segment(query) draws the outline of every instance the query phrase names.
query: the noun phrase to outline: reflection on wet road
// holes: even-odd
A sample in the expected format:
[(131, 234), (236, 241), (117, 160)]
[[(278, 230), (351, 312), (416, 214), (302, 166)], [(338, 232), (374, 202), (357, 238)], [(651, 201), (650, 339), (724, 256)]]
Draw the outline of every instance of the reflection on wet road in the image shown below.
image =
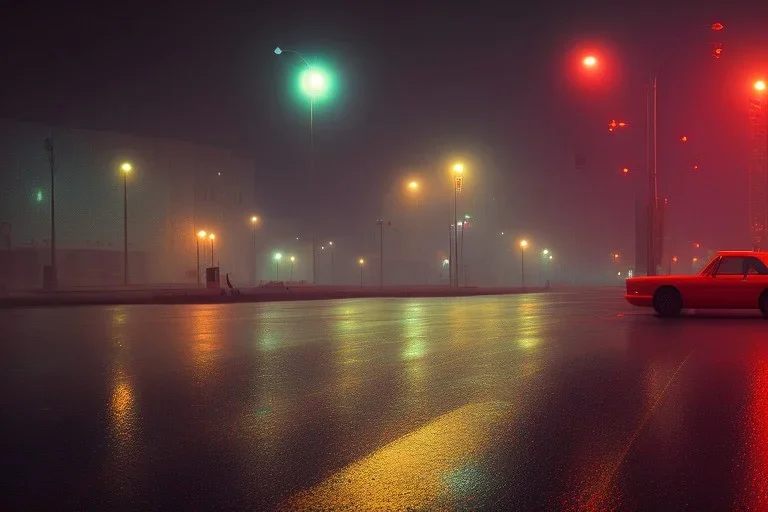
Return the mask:
[(619, 288), (520, 296), (429, 299), (372, 299), (264, 304), (94, 307), (0, 311), (2, 330), (0, 369), (1, 428), (6, 447), (2, 509), (368, 509), (701, 509), (768, 509), (768, 324), (757, 315), (697, 315), (666, 322), (623, 302)]

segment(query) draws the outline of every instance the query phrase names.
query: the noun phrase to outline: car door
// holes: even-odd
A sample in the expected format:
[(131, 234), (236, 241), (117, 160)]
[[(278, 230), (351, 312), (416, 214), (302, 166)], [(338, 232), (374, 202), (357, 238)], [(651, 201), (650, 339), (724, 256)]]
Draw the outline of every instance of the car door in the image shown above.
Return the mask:
[[(765, 267), (756, 258), (740, 256), (723, 256), (711, 280), (711, 288), (708, 294), (709, 304), (702, 307), (732, 309), (753, 308), (757, 307), (758, 296), (753, 281), (758, 272), (756, 264)], [(752, 272), (753, 280), (748, 278)]]

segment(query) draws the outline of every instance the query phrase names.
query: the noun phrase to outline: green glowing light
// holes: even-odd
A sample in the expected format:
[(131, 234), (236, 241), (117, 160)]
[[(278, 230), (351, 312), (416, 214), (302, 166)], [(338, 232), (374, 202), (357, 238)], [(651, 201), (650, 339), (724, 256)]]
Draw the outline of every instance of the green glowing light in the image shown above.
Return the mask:
[(333, 79), (330, 73), (324, 69), (316, 66), (314, 66), (304, 70), (299, 77), (299, 87), (303, 94), (315, 101), (325, 98), (330, 94), (333, 84)]
[(38, 203), (43, 201), (43, 194), (41, 190), (37, 190), (35, 194), (35, 199)]

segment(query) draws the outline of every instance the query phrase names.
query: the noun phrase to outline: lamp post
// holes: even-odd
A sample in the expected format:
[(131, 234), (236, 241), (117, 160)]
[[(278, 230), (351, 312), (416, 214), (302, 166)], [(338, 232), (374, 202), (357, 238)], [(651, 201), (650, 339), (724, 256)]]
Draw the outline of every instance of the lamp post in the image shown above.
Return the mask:
[(127, 178), (132, 170), (132, 165), (125, 161), (120, 168), (123, 174), (124, 194), (124, 247), (124, 285), (128, 285), (128, 227), (127, 218), (128, 214), (127, 197)]
[(253, 277), (252, 282), (255, 286), (257, 277), (256, 260), (256, 228), (259, 221), (259, 217), (254, 215), (250, 219), (252, 227), (252, 269)]
[(452, 286), (458, 287), (458, 270), (459, 266), (458, 257), (458, 227), (457, 204), (457, 200), (458, 194), (461, 190), (463, 180), (464, 164), (461, 162), (457, 162), (453, 164), (452, 168), (454, 176), (454, 198), (453, 235), (452, 262)]
[(54, 181), (55, 167), (54, 149), (52, 137), (45, 138), (45, 147), (48, 153), (49, 160), (51, 188), (50, 195), (50, 207), (51, 211), (50, 226), (51, 233), (50, 252), (50, 273), (48, 285), (50, 289), (55, 289), (57, 285), (56, 243), (55, 218), (55, 185)]
[(292, 278), (293, 274), (295, 260), (296, 260), (295, 256), (290, 256), (290, 258), (289, 258), (291, 263), (290, 270), (289, 282), (292, 282)]
[(210, 241), (211, 255), (211, 267), (214, 267), (214, 246), (215, 234), (211, 232), (208, 236), (208, 237)]
[[(415, 198), (415, 207), (418, 213), (419, 208), (420, 183), (416, 180), (411, 180), (406, 183), (407, 191)], [(419, 256), (420, 262), (424, 267), (424, 284), (426, 285), (428, 281), (426, 260), (424, 252), (424, 247), (422, 243)], [(416, 222), (418, 238), (421, 238), (421, 231), (424, 229), (420, 218), (418, 223)]]
[(200, 239), (205, 239), (207, 235), (206, 231), (202, 230), (197, 233), (196, 240), (197, 265), (196, 270), (197, 278), (197, 282), (198, 288), (200, 285)]
[(334, 242), (329, 240), (328, 244), (330, 248), (331, 266), (331, 283), (333, 286), (334, 282)]
[(361, 257), (358, 261), (360, 269), (360, 286), (362, 289), (363, 285), (363, 269), (365, 262), (366, 261), (362, 258)]
[[(301, 90), (309, 99), (309, 120), (310, 142), (310, 185), (312, 190), (313, 198), (315, 197), (315, 167), (314, 144), (314, 105), (316, 101), (326, 94), (329, 88), (329, 76), (322, 70), (313, 66), (297, 51), (276, 47), (273, 52), (278, 55), (285, 53), (296, 55), (306, 68), (301, 75), (300, 80)], [(312, 282), (315, 283), (317, 271), (316, 236), (316, 216), (312, 216)]]
[(282, 257), (282, 254), (278, 252), (274, 256), (274, 258), (276, 266), (276, 281), (280, 282), (279, 281), (279, 263)]
[[(544, 262), (548, 261), (548, 256), (550, 256), (550, 251), (546, 248), (542, 250), (541, 254), (541, 258)], [(538, 283), (539, 287), (541, 285), (542, 269), (542, 261), (539, 262), (538, 277)]]
[(524, 276), (524, 256), (525, 250), (528, 246), (529, 245), (527, 240), (524, 239), (520, 241), (521, 257), (521, 286), (524, 290), (525, 287)]

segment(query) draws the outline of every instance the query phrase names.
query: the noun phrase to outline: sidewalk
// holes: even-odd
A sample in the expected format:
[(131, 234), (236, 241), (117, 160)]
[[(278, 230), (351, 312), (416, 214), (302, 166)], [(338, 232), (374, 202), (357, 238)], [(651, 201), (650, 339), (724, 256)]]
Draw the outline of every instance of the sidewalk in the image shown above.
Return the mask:
[(542, 292), (547, 289), (540, 287), (513, 288), (505, 287), (470, 287), (453, 289), (443, 286), (406, 286), (376, 287), (291, 285), (281, 286), (273, 286), (252, 288), (241, 288), (239, 295), (222, 294), (224, 290), (209, 290), (201, 288), (167, 288), (157, 289), (139, 288), (98, 290), (90, 289), (86, 290), (74, 289), (50, 292), (38, 291), (11, 293), (0, 296), (0, 308), (43, 307), (85, 305), (169, 304), (206, 304), (306, 300), (318, 300), (352, 298), (458, 297), (462, 296), (499, 295)]

